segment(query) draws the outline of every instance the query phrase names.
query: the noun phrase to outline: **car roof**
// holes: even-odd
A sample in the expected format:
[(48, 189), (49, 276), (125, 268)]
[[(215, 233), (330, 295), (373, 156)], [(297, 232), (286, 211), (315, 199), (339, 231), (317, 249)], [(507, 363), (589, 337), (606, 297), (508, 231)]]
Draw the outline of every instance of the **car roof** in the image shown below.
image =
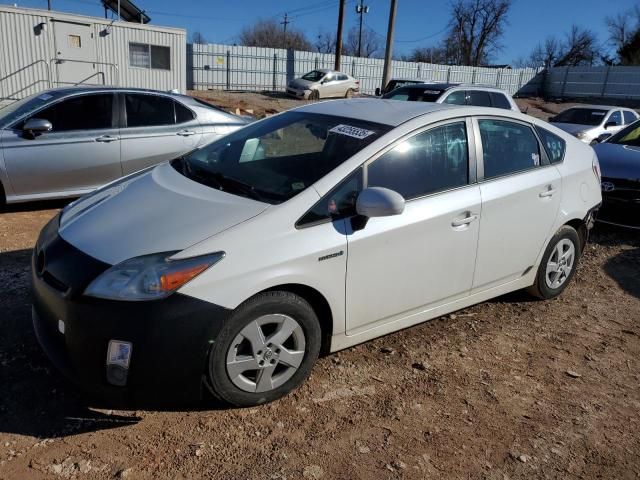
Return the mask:
[(151, 89), (108, 86), (95, 85), (83, 85), (81, 86), (71, 86), (48, 89), (38, 93), (43, 94), (48, 94), (55, 93), (56, 95), (63, 96), (91, 92), (117, 92), (122, 91), (144, 93), (162, 94), (185, 99), (191, 99), (188, 95), (177, 93), (170, 91), (163, 91)]
[(485, 85), (476, 84), (456, 83), (450, 83), (444, 82), (440, 83), (436, 82), (432, 82), (428, 83), (418, 83), (404, 86), (399, 88), (418, 89), (425, 88), (444, 91), (455, 88), (464, 88), (480, 90), (499, 92), (509, 94), (504, 90), (496, 87)]
[(345, 100), (335, 100), (312, 103), (295, 109), (295, 111), (339, 116), (366, 121), (370, 121), (395, 127), (413, 118), (433, 112), (451, 109), (459, 109), (465, 106), (449, 105), (424, 102), (403, 102), (373, 98), (361, 98)]
[(632, 111), (634, 110), (629, 108), (618, 106), (606, 105), (584, 104), (585, 105), (580, 104), (579, 105), (575, 105), (568, 107), (565, 111), (570, 109), (579, 108), (591, 109), (610, 110), (625, 110)]

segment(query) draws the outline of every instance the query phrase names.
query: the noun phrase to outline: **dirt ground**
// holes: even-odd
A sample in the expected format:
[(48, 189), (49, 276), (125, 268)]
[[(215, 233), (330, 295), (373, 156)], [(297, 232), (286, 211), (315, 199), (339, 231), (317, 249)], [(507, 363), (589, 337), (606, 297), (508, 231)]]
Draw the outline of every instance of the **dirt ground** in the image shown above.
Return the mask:
[[(442, 479), (589, 478), (622, 479), (640, 478), (640, 233), (596, 226), (572, 284), (559, 299), (547, 302), (534, 301), (518, 292), (320, 359), (306, 385), (281, 401), (252, 409), (225, 409), (217, 405), (163, 410), (113, 410), (96, 407), (60, 377), (37, 346), (30, 322), (29, 255), (39, 230), (64, 202), (54, 202), (12, 207), (0, 216), (0, 316), (0, 479), (83, 478), (175, 479), (196, 478), (237, 479)], [(543, 115), (556, 106), (527, 101)], [(255, 103), (274, 105), (268, 96)], [(251, 109), (251, 97), (242, 96)]]

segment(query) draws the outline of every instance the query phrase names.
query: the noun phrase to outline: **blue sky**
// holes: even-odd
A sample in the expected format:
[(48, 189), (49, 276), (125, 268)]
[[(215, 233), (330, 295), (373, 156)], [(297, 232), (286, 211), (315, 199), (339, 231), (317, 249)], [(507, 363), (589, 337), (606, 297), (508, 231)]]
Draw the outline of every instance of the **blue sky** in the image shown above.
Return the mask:
[[(184, 0), (180, 2), (165, 0), (134, 0), (137, 5), (148, 12), (154, 24), (186, 28), (190, 32), (198, 30), (212, 43), (232, 43), (243, 26), (250, 24), (258, 18), (281, 18), (287, 11), (292, 21), (291, 26), (303, 30), (313, 42), (320, 30), (334, 31), (337, 19), (338, 0), (281, 0), (277, 1), (259, 0)], [(494, 59), (494, 63), (510, 63), (520, 56), (526, 56), (539, 41), (552, 34), (563, 36), (572, 23), (594, 30), (603, 44), (607, 38), (604, 16), (624, 11), (637, 4), (638, 0), (619, 0), (604, 2), (600, 0), (514, 0), (509, 17), (509, 23), (502, 41), (504, 48)], [(449, 0), (398, 0), (398, 9), (394, 53), (409, 53), (414, 47), (431, 45), (440, 38), (448, 20)], [(365, 23), (382, 37), (386, 34), (389, 0), (368, 0), (364, 3), (370, 7), (370, 12), (365, 15)], [(103, 16), (104, 12), (98, 0), (52, 0), (53, 8), (57, 10), (92, 15)], [(346, 15), (346, 30), (357, 23), (355, 7), (358, 0), (347, 0)], [(0, 3), (13, 4), (17, 2), (19, 6), (46, 8), (47, 0), (0, 0)]]

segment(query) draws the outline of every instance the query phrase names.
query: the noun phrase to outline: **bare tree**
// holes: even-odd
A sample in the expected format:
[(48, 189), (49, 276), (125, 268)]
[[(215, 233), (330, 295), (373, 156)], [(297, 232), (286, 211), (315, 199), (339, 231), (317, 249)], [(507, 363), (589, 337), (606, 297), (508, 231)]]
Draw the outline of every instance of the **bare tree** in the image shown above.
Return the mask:
[[(382, 47), (381, 39), (378, 34), (369, 28), (363, 28), (362, 33), (361, 56), (366, 58), (373, 57), (377, 54), (381, 53)], [(343, 46), (343, 55), (349, 55), (356, 56), (358, 51), (359, 29), (354, 26), (349, 31), (345, 42)]]
[(453, 64), (456, 60), (456, 51), (452, 51), (451, 49), (447, 49), (446, 43), (446, 44), (428, 47), (419, 47), (413, 50), (407, 58), (408, 61), (441, 64)]
[(502, 48), (499, 42), (504, 32), (504, 28), (507, 23), (507, 17), (511, 4), (511, 0), (455, 0), (452, 6), (449, 34), (445, 42), (458, 47), (458, 63), (464, 65), (479, 65), (487, 63), (490, 57)]
[(548, 68), (555, 65), (555, 64), (559, 59), (562, 53), (561, 50), (561, 43), (555, 36), (548, 36), (543, 43), (538, 44), (530, 55), (528, 63), (532, 67), (543, 67)]
[(601, 57), (600, 53), (601, 49), (598, 43), (596, 35), (590, 30), (574, 25), (566, 35), (559, 58), (555, 63), (556, 66), (568, 66), (591, 65), (598, 62)]
[(330, 32), (322, 30), (318, 31), (317, 39), (314, 45), (319, 53), (335, 53), (336, 41), (336, 35), (334, 32)]
[(200, 31), (194, 31), (191, 35), (191, 43), (196, 44), (205, 44), (208, 42), (207, 41), (204, 36)]
[(289, 48), (297, 50), (303, 50), (310, 51), (314, 49), (303, 32), (292, 28), (288, 28), (285, 35), (282, 26), (275, 20), (270, 19), (266, 20), (259, 20), (251, 26), (244, 28), (239, 35), (240, 45), (277, 48)]
[(623, 65), (636, 65), (640, 64), (638, 45), (638, 37), (640, 34), (640, 5), (636, 5), (635, 7), (622, 13), (606, 18), (606, 23), (609, 35), (609, 41), (615, 51), (617, 58), (617, 62)]
[(623, 47), (618, 50), (618, 54), (620, 58), (620, 63), (623, 65), (640, 65), (640, 28), (635, 33)]

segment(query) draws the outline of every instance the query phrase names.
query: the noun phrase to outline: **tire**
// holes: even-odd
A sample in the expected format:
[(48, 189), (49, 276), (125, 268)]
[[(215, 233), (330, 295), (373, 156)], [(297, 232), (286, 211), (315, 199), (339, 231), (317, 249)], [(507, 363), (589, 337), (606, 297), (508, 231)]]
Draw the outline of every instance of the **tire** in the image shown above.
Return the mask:
[(274, 291), (258, 294), (239, 306), (224, 325), (209, 354), (208, 379), (215, 396), (228, 403), (240, 407), (254, 406), (270, 402), (283, 397), (304, 382), (309, 375), (318, 357), (321, 345), (321, 331), (316, 313), (306, 300), (290, 292)]
[(570, 226), (566, 225), (559, 229), (549, 243), (542, 258), (536, 277), (535, 283), (526, 290), (531, 294), (541, 299), (553, 299), (561, 294), (574, 276), (581, 253), (581, 243), (577, 231)]
[(352, 98), (354, 94), (354, 90), (352, 89), (348, 89), (345, 94), (345, 98)]
[(308, 97), (310, 101), (315, 101), (319, 100), (320, 96), (319, 95), (319, 91), (317, 90), (312, 90)]

